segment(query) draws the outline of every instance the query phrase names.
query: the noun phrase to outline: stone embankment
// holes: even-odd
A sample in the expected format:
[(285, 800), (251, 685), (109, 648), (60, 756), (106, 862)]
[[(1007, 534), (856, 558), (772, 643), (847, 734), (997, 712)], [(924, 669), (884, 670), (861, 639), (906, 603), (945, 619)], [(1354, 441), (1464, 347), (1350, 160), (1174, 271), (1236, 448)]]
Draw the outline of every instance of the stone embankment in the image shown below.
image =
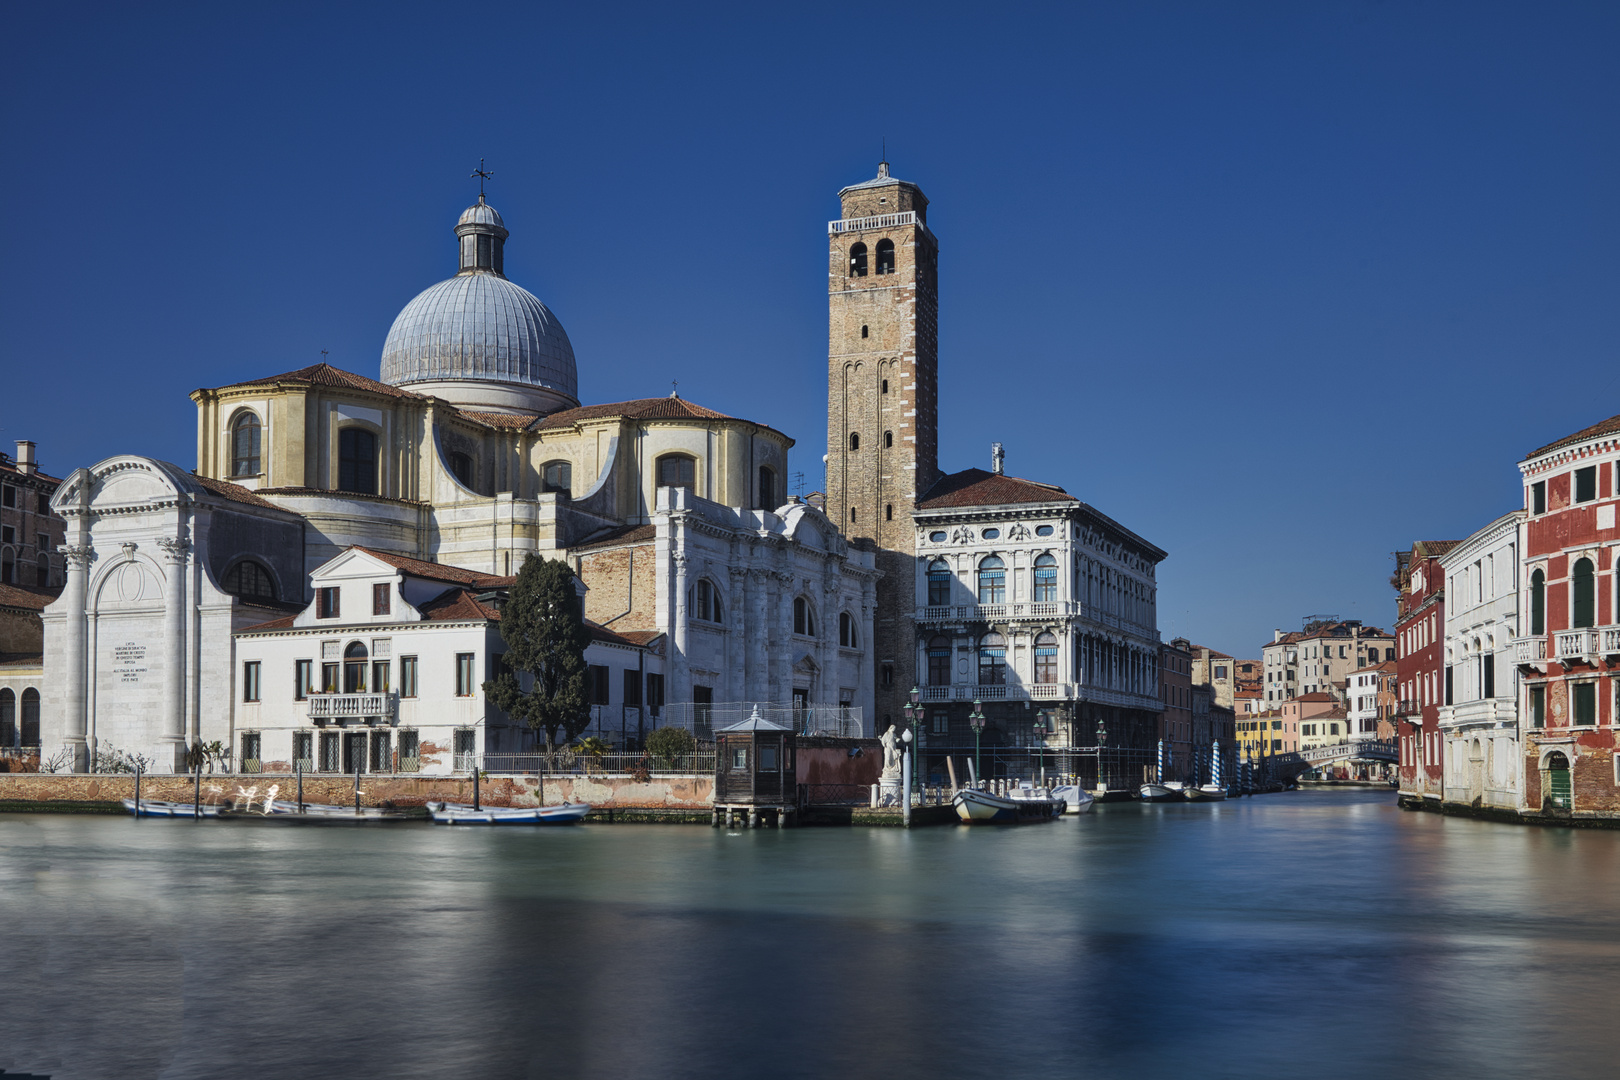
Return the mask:
[(1577, 828), (1620, 829), (1620, 814), (1598, 811), (1573, 811), (1552, 807), (1545, 808), (1540, 811), (1458, 803), (1402, 793), (1397, 804), (1403, 809), (1428, 812), (1504, 823)]

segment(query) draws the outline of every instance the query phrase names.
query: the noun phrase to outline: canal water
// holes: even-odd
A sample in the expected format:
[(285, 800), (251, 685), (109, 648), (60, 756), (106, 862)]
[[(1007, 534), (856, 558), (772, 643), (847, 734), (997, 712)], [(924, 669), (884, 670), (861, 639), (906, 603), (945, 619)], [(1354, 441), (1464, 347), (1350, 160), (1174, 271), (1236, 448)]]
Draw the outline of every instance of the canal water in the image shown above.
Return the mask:
[(571, 829), (309, 828), (40, 815), (0, 815), (0, 1069), (58, 1078), (461, 1077), (1130, 1077), (1615, 1076), (1614, 987), (1620, 984), (1620, 833), (1523, 828), (1398, 811), (1390, 792), (1295, 792), (1212, 805), (1106, 805), (1088, 817), (1023, 828), (840, 829), (734, 832), (687, 826), (592, 825)]

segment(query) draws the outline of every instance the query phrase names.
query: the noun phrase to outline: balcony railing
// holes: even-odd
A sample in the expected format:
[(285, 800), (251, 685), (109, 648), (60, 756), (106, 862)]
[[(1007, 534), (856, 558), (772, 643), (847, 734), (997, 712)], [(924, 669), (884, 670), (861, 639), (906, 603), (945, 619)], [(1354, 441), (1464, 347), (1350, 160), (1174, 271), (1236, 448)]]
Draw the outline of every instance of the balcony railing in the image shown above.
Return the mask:
[(1547, 660), (1547, 640), (1545, 636), (1522, 638), (1513, 640), (1515, 663), (1529, 663)]
[(915, 212), (900, 212), (853, 219), (843, 219), (828, 221), (829, 236), (847, 233), (915, 225), (920, 226), (925, 234), (932, 235), (928, 229)]
[(1023, 601), (997, 604), (973, 604), (929, 605), (918, 608), (916, 617), (920, 623), (961, 623), (1080, 618), (1103, 625), (1131, 632), (1155, 641), (1159, 638), (1155, 628), (1141, 626), (1112, 614), (1072, 601)]
[(393, 718), (397, 708), (397, 694), (390, 692), (374, 693), (330, 694), (313, 694), (308, 696), (308, 716), (312, 719)]
[(1559, 660), (1574, 659), (1586, 659), (1595, 657), (1598, 649), (1599, 635), (1597, 630), (1588, 628), (1557, 632), (1553, 635), (1554, 639), (1553, 655)]

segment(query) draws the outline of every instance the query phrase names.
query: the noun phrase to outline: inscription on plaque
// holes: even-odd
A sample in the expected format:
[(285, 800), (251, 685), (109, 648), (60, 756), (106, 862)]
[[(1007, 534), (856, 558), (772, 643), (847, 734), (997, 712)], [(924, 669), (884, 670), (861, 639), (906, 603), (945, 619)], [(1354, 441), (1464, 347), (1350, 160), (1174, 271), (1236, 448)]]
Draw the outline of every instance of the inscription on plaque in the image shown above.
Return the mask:
[(128, 642), (113, 646), (113, 673), (119, 682), (125, 684), (139, 684), (147, 671), (146, 660), (147, 646), (136, 642)]

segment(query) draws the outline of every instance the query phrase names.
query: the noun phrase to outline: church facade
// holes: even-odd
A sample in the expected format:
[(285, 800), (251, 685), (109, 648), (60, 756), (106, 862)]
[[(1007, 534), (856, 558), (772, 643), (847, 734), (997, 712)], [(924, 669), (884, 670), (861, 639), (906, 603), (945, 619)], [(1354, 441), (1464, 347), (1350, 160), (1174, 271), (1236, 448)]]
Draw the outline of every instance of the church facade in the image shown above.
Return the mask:
[[(120, 456), (76, 472), (59, 488), (53, 506), (68, 522), (66, 589), (44, 618), (50, 699), (44, 703), (42, 742), (82, 769), (107, 747), (145, 754), (166, 768), (193, 742), (221, 741), (241, 755), (242, 673), (232, 636), (303, 610), (315, 598), (309, 576), (353, 548), (509, 579), (529, 555), (570, 560), (586, 588), (587, 616), (615, 635), (663, 636), (663, 692), (670, 704), (711, 706), (748, 701), (866, 711), (873, 692), (872, 627), (879, 573), (873, 552), (850, 546), (820, 509), (784, 495), (790, 438), (767, 425), (736, 418), (672, 396), (606, 404), (580, 404), (573, 344), (542, 302), (504, 277), (505, 223), (482, 196), (455, 224), (459, 271), (406, 304), (387, 334), (378, 380), (323, 364), (192, 393), (198, 416), (196, 472), (148, 458)], [(466, 724), (479, 754), (500, 718), (487, 706)], [(260, 668), (262, 678), (292, 684), (293, 674)]]

